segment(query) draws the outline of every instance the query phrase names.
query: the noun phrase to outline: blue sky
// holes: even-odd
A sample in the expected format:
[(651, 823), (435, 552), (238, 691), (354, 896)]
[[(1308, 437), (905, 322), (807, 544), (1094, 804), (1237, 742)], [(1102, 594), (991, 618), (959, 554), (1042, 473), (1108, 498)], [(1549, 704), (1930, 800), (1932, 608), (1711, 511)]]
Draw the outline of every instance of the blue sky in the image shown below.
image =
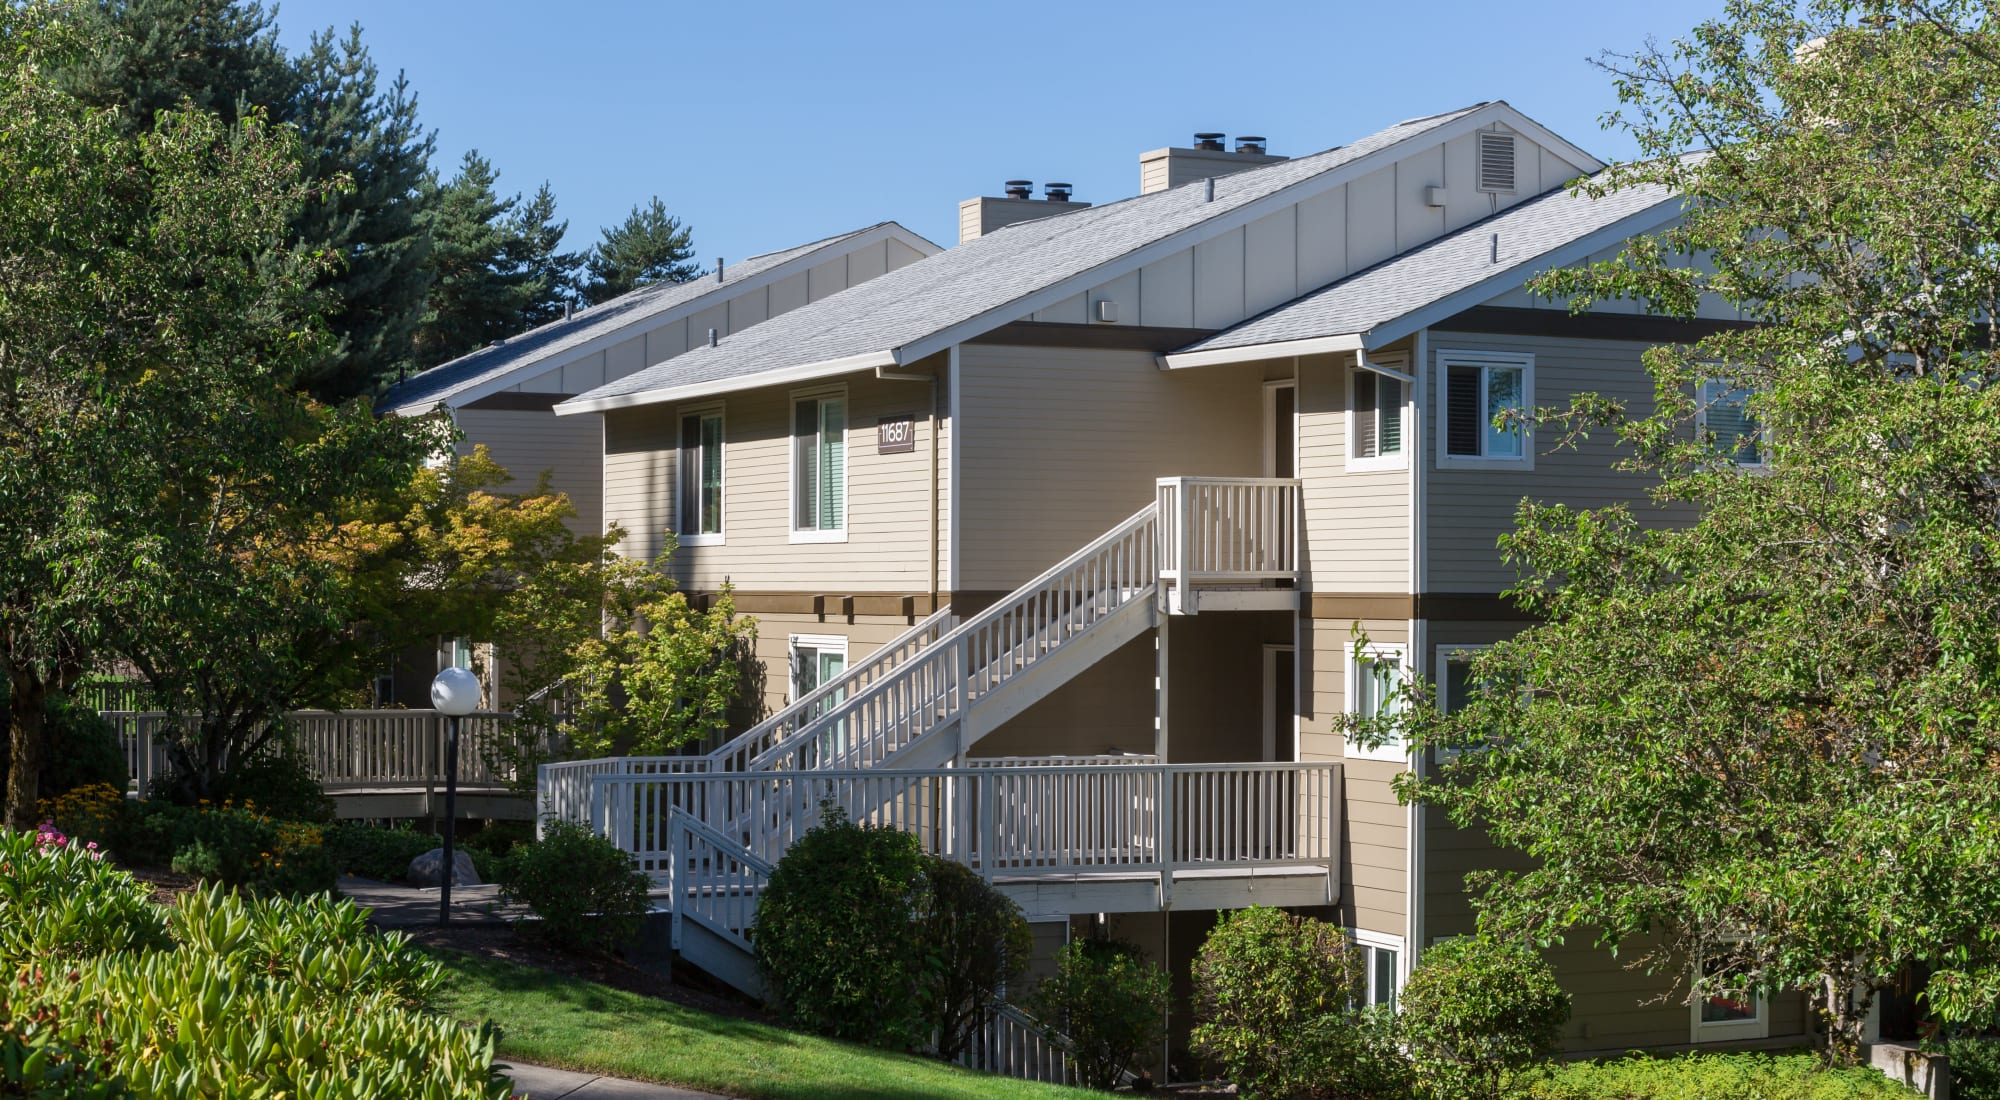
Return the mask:
[(691, 228), (702, 259), (741, 258), (892, 218), (946, 246), (956, 241), (956, 203), (1017, 178), (1071, 181), (1080, 200), (1104, 202), (1136, 193), (1140, 151), (1187, 142), (1198, 129), (1268, 136), (1272, 153), (1301, 154), (1345, 143), (1387, 124), (1488, 99), (1504, 99), (1603, 159), (1632, 153), (1629, 138), (1600, 130), (1599, 118), (1616, 104), (1609, 79), (1589, 58), (1677, 36), (1722, 8), (1722, 0), (1539, 0), (1532, 2), (1267, 2), (869, 3), (645, 3), (622, 0), (284, 0), (278, 15), (284, 41), (296, 51), (314, 29), (357, 22), (384, 72), (407, 71), (446, 172), (472, 147), (493, 161), (508, 193), (550, 181), (576, 248), (655, 193)]

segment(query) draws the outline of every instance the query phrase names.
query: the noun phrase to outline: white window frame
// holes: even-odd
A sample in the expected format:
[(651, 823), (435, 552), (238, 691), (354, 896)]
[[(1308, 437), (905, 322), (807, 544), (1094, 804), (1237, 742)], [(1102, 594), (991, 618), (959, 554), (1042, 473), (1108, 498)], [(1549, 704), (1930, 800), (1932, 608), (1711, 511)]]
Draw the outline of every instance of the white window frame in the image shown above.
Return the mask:
[(1400, 993), (1410, 968), (1404, 937), (1355, 928), (1346, 930), (1351, 940), (1364, 949), (1364, 972), (1363, 995), (1365, 1005), (1377, 1004), (1376, 961), (1375, 951), (1388, 950), (1396, 952), (1395, 988), (1389, 991), (1389, 1005), (1393, 1011), (1400, 1011)]
[[(1492, 643), (1466, 644), (1441, 643), (1435, 646), (1435, 659), (1437, 703), (1440, 713), (1448, 713), (1450, 708), (1448, 668), (1451, 662), (1473, 658), (1492, 648)], [(1454, 749), (1434, 748), (1431, 755), (1440, 763), (1447, 763), (1457, 758), (1460, 752)]]
[[(1708, 411), (1713, 399), (1707, 395), (1711, 387), (1718, 386), (1749, 392), (1746, 387), (1731, 386), (1721, 379), (1704, 379), (1696, 384), (1696, 430), (1699, 435), (1708, 431)], [(1728, 456), (1737, 468), (1748, 471), (1760, 471), (1768, 468), (1770, 456), (1770, 431), (1760, 423), (1757, 433), (1759, 449), (1757, 462), (1746, 462), (1734, 455)]]
[(1756, 1016), (1749, 1020), (1714, 1022), (1704, 1022), (1701, 1017), (1703, 998), (1690, 996), (1690, 1041), (1694, 1043), (1708, 1043), (1766, 1039), (1770, 1033), (1771, 1011), (1767, 995), (1760, 991), (1754, 994)]
[[(1411, 671), (1408, 647), (1399, 643), (1368, 643), (1358, 656), (1350, 648), (1346, 658), (1346, 700), (1348, 712), (1359, 715), (1363, 664), (1388, 657), (1395, 658), (1401, 671), (1402, 684), (1407, 684)], [(1394, 762), (1408, 764), (1410, 752), (1400, 738), (1393, 742), (1370, 748), (1362, 748), (1348, 738), (1344, 740), (1343, 751), (1346, 757)]]
[[(1370, 359), (1363, 355), (1347, 372), (1345, 407), (1346, 469), (1352, 472), (1403, 470), (1408, 469), (1411, 433), (1411, 412), (1415, 386), (1412, 379), (1395, 376), (1408, 374), (1408, 358), (1402, 355), (1386, 356)], [(1356, 380), (1363, 371), (1376, 374), (1379, 395), (1380, 381), (1385, 378), (1399, 383), (1403, 390), (1403, 400), (1399, 413), (1401, 425), (1400, 448), (1395, 454), (1364, 457), (1356, 455), (1359, 415), (1356, 399)], [(1392, 375), (1370, 368), (1370, 363), (1396, 373)]]
[[(681, 546), (724, 545), (729, 512), (726, 501), (728, 480), (727, 461), (727, 419), (724, 404), (712, 403), (676, 409), (674, 419), (676, 438), (676, 476), (674, 506), (674, 523), (677, 544)], [(679, 530), (686, 525), (686, 517), (681, 514), (681, 506), (686, 497), (685, 487), (691, 472), (683, 460), (687, 452), (685, 439), (681, 435), (686, 417), (694, 416), (705, 417), (714, 415), (720, 421), (719, 434), (720, 481), (722, 497), (722, 523), (716, 533), (689, 533)], [(695, 494), (698, 498), (700, 491), (698, 481)]]
[[(787, 525), (790, 543), (842, 543), (847, 542), (853, 504), (850, 493), (851, 472), (849, 441), (853, 434), (855, 419), (853, 406), (845, 385), (793, 391), (788, 401), (786, 431), (790, 440), (787, 471)], [(798, 480), (800, 439), (797, 429), (797, 406), (804, 401), (818, 401), (836, 397), (843, 402), (845, 425), (843, 436), (842, 488), (842, 526), (836, 529), (802, 529), (798, 527)]]
[[(1435, 407), (1436, 435), (1436, 461), (1439, 469), (1492, 469), (1526, 471), (1534, 469), (1534, 434), (1532, 424), (1523, 424), (1520, 432), (1521, 452), (1519, 456), (1455, 455), (1449, 454), (1449, 372), (1451, 367), (1518, 368), (1522, 375), (1522, 409), (1530, 413), (1535, 407), (1534, 355), (1529, 353), (1471, 349), (1439, 349), (1436, 354), (1435, 379), (1432, 401)], [(1482, 442), (1485, 438), (1484, 429), (1491, 421), (1490, 415), (1482, 419)], [(1484, 413), (1484, 390), (1482, 386), (1481, 401)]]
[(842, 659), (844, 671), (848, 659), (849, 643), (847, 636), (837, 635), (791, 634), (788, 639), (787, 655), (788, 661), (788, 698), (791, 703), (797, 703), (805, 693), (800, 691), (797, 673), (799, 668), (799, 652), (801, 648), (810, 648), (817, 653), (831, 650), (839, 653)]

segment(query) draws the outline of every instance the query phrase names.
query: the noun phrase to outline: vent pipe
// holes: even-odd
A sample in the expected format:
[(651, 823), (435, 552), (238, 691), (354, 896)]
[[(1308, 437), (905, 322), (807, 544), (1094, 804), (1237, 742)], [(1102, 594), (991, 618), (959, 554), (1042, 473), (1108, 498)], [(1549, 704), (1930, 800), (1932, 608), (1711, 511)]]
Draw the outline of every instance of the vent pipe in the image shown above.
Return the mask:
[(1072, 185), (1065, 182), (1050, 182), (1045, 185), (1045, 200), (1051, 202), (1071, 202)]
[(725, 265), (724, 258), (718, 256), (716, 262), (716, 281), (719, 283), (723, 282), (725, 277)]
[(1226, 134), (1219, 132), (1197, 132), (1194, 136), (1194, 143), (1193, 148), (1200, 151), (1221, 152), (1225, 151), (1224, 139)]
[(1261, 136), (1240, 136), (1235, 139), (1237, 143), (1235, 152), (1239, 154), (1262, 155), (1266, 154), (1266, 139)]
[(707, 331), (708, 345), (712, 348), (719, 346), (719, 336), (717, 328), (709, 327)]
[(1005, 181), (1003, 194), (1009, 198), (1024, 200), (1032, 199), (1033, 182), (1029, 180), (1018, 179)]

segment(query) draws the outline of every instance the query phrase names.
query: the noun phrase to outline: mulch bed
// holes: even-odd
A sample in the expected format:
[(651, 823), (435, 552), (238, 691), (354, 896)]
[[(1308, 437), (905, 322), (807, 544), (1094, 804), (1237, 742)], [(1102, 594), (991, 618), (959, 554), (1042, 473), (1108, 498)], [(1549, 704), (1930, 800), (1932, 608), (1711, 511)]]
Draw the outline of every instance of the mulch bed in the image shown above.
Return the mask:
[(128, 872), (137, 880), (150, 888), (154, 903), (164, 905), (176, 905), (180, 896), (197, 888), (200, 884), (195, 878), (163, 868), (131, 867), (120, 864), (120, 869)]

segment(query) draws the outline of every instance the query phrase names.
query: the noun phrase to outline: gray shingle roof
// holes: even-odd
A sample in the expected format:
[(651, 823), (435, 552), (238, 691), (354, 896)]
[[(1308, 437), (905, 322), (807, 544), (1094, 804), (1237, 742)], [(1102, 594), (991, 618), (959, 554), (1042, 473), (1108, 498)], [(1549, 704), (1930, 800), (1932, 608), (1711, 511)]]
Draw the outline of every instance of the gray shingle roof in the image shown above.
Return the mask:
[(482, 348), (408, 378), (388, 390), (377, 406), (384, 409), (423, 411), (462, 392), (617, 331), (684, 307), (705, 308), (701, 300), (714, 296), (718, 302), (731, 297), (740, 284), (778, 266), (837, 245), (891, 223), (885, 222), (775, 252), (725, 264), (723, 281), (708, 277), (680, 284), (658, 284), (639, 288), (576, 314), (570, 318), (549, 322), (497, 345)]
[[(1180, 354), (1364, 333), (1498, 278), (1513, 285), (1492, 290), (1494, 296), (1518, 288), (1535, 271), (1574, 259), (1558, 259), (1556, 254), (1624, 221), (1657, 212), (1659, 221), (1680, 212), (1678, 197), (1662, 186), (1646, 185), (1618, 191), (1598, 200), (1561, 190), (1524, 202), (1402, 255), (1387, 260), (1179, 350)], [(1500, 262), (1492, 260), (1497, 233)]]
[(1214, 179), (1214, 200), (1205, 202), (1203, 186), (1186, 185), (1083, 210), (1013, 225), (772, 319), (710, 347), (699, 347), (565, 402), (557, 411), (580, 411), (621, 396), (643, 402), (643, 394), (738, 379), (751, 386), (761, 373), (901, 349), (1277, 192), (1454, 121), (1487, 106), (1485, 102), (1448, 113), (1399, 123), (1347, 146)]

